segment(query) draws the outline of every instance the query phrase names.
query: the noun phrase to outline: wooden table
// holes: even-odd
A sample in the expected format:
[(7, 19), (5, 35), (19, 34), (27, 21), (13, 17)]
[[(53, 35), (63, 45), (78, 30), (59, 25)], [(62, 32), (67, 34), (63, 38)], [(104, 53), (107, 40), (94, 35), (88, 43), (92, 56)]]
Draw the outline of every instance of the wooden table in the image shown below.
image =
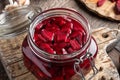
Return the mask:
[[(11, 39), (4, 39), (0, 40), (0, 46), (1, 50), (0, 57), (6, 71), (8, 75), (10, 80), (36, 80), (36, 79), (25, 67), (23, 63), (23, 61), (21, 49), (21, 44), (26, 34), (22, 34), (18, 36)], [(90, 24), (92, 29), (95, 29), (101, 27), (108, 27), (114, 29), (112, 28), (117, 28), (118, 24), (117, 22), (110, 21), (99, 17), (94, 14), (89, 12), (83, 5), (79, 3), (79, 0), (40, 0), (39, 6), (43, 9), (41, 10), (47, 10), (45, 9), (60, 7), (73, 9), (79, 12), (84, 16), (85, 16)], [(119, 75), (117, 72), (117, 71), (114, 65), (108, 55), (104, 52), (103, 47), (109, 43), (112, 39), (115, 39), (112, 37), (108, 38), (107, 42), (102, 40), (106, 40), (107, 39), (103, 39), (99, 41), (99, 37), (96, 37), (96, 40), (100, 42), (97, 43), (101, 42), (102, 43), (97, 45), (99, 45), (100, 53), (98, 53), (102, 56), (106, 56), (107, 59), (110, 65), (103, 70), (103, 72), (99, 73), (94, 80), (106, 80), (104, 79), (109, 80), (120, 80)], [(105, 72), (105, 69), (109, 70), (113, 69), (112, 71), (114, 72), (112, 76), (111, 72), (110, 75), (111, 75), (109, 79), (103, 78), (105, 77), (99, 74), (101, 74)], [(97, 33), (99, 32), (94, 32), (94, 34), (92, 35), (96, 36), (102, 32)], [(97, 64), (97, 67), (100, 68), (99, 64)], [(112, 68), (109, 68), (109, 66), (112, 66)], [(105, 76), (107, 75), (108, 76), (106, 73)], [(100, 36), (102, 35), (98, 35)], [(107, 43), (104, 43), (105, 42)], [(102, 64), (102, 61), (101, 62)]]

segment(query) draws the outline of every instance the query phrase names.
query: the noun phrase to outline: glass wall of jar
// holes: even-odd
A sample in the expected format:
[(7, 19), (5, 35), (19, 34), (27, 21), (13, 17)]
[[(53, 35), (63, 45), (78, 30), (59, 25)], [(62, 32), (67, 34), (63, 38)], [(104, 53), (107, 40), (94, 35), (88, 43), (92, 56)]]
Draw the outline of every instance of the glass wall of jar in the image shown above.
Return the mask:
[[(97, 54), (98, 49), (95, 41), (93, 37), (91, 37), (90, 28), (90, 26), (86, 19), (79, 13), (73, 10), (62, 8), (56, 8), (54, 9), (50, 9), (45, 11), (41, 13), (35, 18), (31, 24), (29, 29), (29, 33), (23, 42), (22, 49), (24, 57), (24, 63), (27, 68), (40, 80), (73, 80), (80, 79), (85, 80), (85, 75), (88, 74), (91, 69), (93, 70), (93, 75), (92, 77), (98, 72), (96, 67), (95, 66), (94, 61), (93, 61)], [(65, 43), (61, 45), (58, 45), (62, 43)], [(63, 46), (66, 45), (67, 43), (67, 46)], [(79, 38), (76, 37), (80, 36), (79, 37)], [(82, 36), (81, 34), (82, 32)]]

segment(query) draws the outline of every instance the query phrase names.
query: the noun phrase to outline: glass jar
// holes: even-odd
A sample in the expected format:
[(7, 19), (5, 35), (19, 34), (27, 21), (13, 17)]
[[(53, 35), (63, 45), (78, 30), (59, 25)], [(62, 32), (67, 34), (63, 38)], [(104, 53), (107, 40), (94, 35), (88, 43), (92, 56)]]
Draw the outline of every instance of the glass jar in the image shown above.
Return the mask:
[[(89, 78), (91, 78), (95, 75), (96, 75), (98, 71), (96, 67), (95, 68), (94, 59), (96, 57), (98, 49), (97, 45), (94, 38), (92, 37), (91, 36), (90, 30), (90, 26), (86, 19), (79, 13), (73, 10), (62, 8), (53, 8), (55, 9), (50, 9), (43, 12), (38, 15), (37, 16), (32, 22), (30, 26), (28, 35), (27, 36), (24, 40), (22, 45), (22, 49), (24, 57), (24, 63), (27, 68), (40, 80), (82, 80), (80, 79), (85, 80), (85, 75), (89, 74), (89, 72), (92, 68), (93, 71), (93, 75)], [(35, 30), (36, 25), (42, 21), (43, 21), (48, 18), (53, 17), (55, 16), (66, 16), (78, 21), (82, 26), (86, 32), (86, 39), (84, 45), (81, 49), (70, 54), (61, 54), (63, 55), (50, 54), (46, 52), (39, 48), (38, 47), (35, 43), (33, 38)], [(87, 77), (86, 79), (88, 79)]]
[[(16, 77), (18, 77), (17, 79), (19, 78), (18, 76), (23, 74), (27, 72), (27, 70), (23, 65), (21, 61), (23, 59), (22, 56), (21, 46), (24, 38), (25, 38), (27, 29), (28, 28), (30, 24), (30, 20), (27, 18), (32, 16), (32, 17), (36, 14), (37, 14), (38, 11), (40, 11), (40, 7), (38, 5), (34, 6), (34, 4), (32, 4), (33, 6), (30, 5), (26, 6), (18, 6), (8, 11), (3, 8), (5, 7), (1, 8), (0, 6), (0, 10), (2, 10), (2, 12), (0, 14), (0, 59), (2, 63), (3, 67), (4, 65), (5, 71), (6, 71), (9, 78), (10, 79), (16, 79)], [(7, 5), (7, 3), (10, 0), (1, 0), (0, 2), (2, 2), (1, 4), (5, 6)], [(19, 67), (20, 66), (23, 68), (19, 68), (19, 71), (18, 70), (18, 68), (16, 68), (14, 67)], [(14, 65), (14, 63), (17, 63), (17, 65)], [(16, 74), (16, 72), (18, 72), (20, 73)], [(6, 3), (6, 4), (2, 4), (2, 3)], [(35, 12), (34, 7), (36, 10)], [(14, 72), (13, 69), (13, 67), (14, 68)], [(37, 10), (36, 8), (37, 6)], [(8, 4), (9, 5), (9, 2)], [(18, 64), (19, 63), (21, 64)]]

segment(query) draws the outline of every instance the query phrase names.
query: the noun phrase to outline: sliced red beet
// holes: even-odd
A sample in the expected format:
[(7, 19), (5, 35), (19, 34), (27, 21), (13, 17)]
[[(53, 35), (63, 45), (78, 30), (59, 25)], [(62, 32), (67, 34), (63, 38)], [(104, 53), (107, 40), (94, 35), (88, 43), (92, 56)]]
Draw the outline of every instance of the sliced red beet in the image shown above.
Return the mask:
[(68, 22), (63, 26), (68, 28), (71, 29), (73, 28), (73, 23), (72, 22)]
[(74, 39), (78, 36), (81, 36), (82, 38), (82, 32), (78, 31), (74, 31), (74, 33), (73, 31), (69, 37), (72, 39)]
[(120, 14), (120, 0), (117, 0), (116, 3), (115, 7), (117, 15), (118, 14)]
[(76, 39), (79, 43), (82, 48), (83, 43), (84, 45), (83, 40), (83, 36), (80, 36), (80, 35), (76, 37)]
[(37, 24), (35, 28), (35, 32), (39, 33), (41, 28), (44, 26), (42, 25), (44, 24), (40, 23), (38, 24)]
[(59, 31), (55, 33), (55, 42), (63, 42), (61, 41), (66, 42), (67, 40), (67, 34), (60, 31)]
[(81, 46), (84, 40), (84, 36), (83, 33), (79, 32), (78, 31), (79, 35), (76, 36), (76, 40), (78, 41)]
[(98, 0), (97, 4), (97, 8), (98, 7), (102, 6), (105, 2), (107, 0)]
[(51, 32), (58, 32), (56, 31), (60, 30), (58, 26), (55, 24), (51, 24), (50, 26), (46, 26), (46, 28), (45, 29)]
[(42, 35), (37, 33), (34, 35), (34, 39), (37, 43), (37, 41), (41, 41), (46, 42), (46, 40), (43, 36), (42, 38)]
[[(61, 43), (54, 43), (54, 48), (57, 48), (61, 49), (67, 46), (67, 43), (63, 42)], [(58, 46), (59, 46), (60, 47), (58, 47)]]
[(74, 25), (73, 23), (73, 31), (79, 31), (84, 32), (84, 30), (82, 26), (79, 22), (75, 21), (73, 21)]
[(35, 29), (34, 39), (36, 44), (40, 47), (39, 48), (49, 53), (60, 54), (65, 54), (72, 53), (79, 49), (83, 46), (86, 41), (86, 33), (84, 29), (80, 23), (70, 18), (66, 17), (52, 17), (50, 18), (49, 18), (41, 22), (44, 25), (41, 27), (39, 27)]
[(67, 50), (68, 53), (73, 53), (74, 51), (70, 46)]
[(69, 22), (67, 22), (64, 26), (63, 24), (61, 31), (66, 33), (70, 34), (72, 30), (71, 29), (73, 28), (73, 24)]
[(68, 36), (72, 39), (76, 38), (79, 34), (78, 32), (72, 32), (70, 36)]
[(58, 46), (53, 48), (57, 55), (58, 54), (63, 54), (62, 49), (63, 48), (59, 48)]
[(41, 32), (41, 35), (46, 39), (49, 41), (52, 41), (54, 37), (54, 33), (46, 30), (44, 28)]
[(80, 44), (76, 41), (78, 40), (70, 40), (70, 44), (73, 49), (76, 50), (80, 49), (81, 48)]
[(61, 48), (63, 48), (67, 46), (67, 43), (63, 42), (62, 43), (58, 43), (58, 46)]
[(62, 17), (55, 17), (55, 23), (59, 25), (60, 26), (64, 25), (66, 22), (66, 20)]
[(46, 42), (46, 39), (40, 34), (38, 34), (39, 41), (40, 40), (44, 42)]
[[(67, 43), (63, 42), (61, 43), (55, 43), (53, 47), (53, 48), (56, 52), (56, 54), (63, 54), (63, 50), (61, 50), (67, 46)], [(59, 47), (58, 48), (58, 46), (59, 46)]]
[(51, 54), (54, 54), (54, 50), (51, 48), (49, 44), (41, 42), (39, 42), (36, 44), (40, 47), (39, 48)]

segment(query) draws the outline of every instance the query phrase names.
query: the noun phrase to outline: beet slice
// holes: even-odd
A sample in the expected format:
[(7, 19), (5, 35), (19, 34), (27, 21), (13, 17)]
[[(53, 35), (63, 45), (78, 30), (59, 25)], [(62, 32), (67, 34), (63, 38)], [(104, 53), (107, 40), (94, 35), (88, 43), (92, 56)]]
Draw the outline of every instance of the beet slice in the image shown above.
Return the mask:
[(54, 38), (55, 42), (63, 42), (61, 41), (66, 42), (67, 40), (67, 35), (69, 35), (60, 31), (59, 31), (55, 33), (55, 40)]
[(38, 24), (37, 24), (35, 28), (35, 32), (39, 33), (41, 28), (44, 26), (42, 25), (44, 24), (40, 23)]
[(73, 31), (83, 31), (81, 30), (85, 31), (84, 30), (81, 24), (78, 22), (74, 20), (72, 20), (73, 26)]
[[(74, 39), (78, 37), (77, 36), (81, 37), (82, 38), (83, 35), (82, 32), (78, 31), (73, 31), (75, 32), (72, 32), (70, 36), (69, 35), (70, 39)], [(81, 40), (82, 40), (83, 39), (81, 39)]]
[(76, 39), (79, 43), (82, 48), (82, 45), (84, 45), (83, 41), (84, 42), (83, 36), (80, 36), (80, 35), (76, 37)]
[(97, 7), (101, 7), (105, 2), (107, 0), (98, 0), (97, 5)]
[[(54, 49), (55, 48), (57, 47), (60, 49), (65, 48), (67, 45), (67, 43), (63, 42), (59, 43), (55, 43), (54, 45)], [(60, 47), (58, 47), (58, 46), (59, 46)]]
[(120, 14), (120, 0), (117, 0), (116, 2), (115, 9), (117, 14)]
[(61, 31), (65, 33), (68, 33), (68, 35), (72, 32), (73, 24), (69, 22), (67, 22), (64, 26), (63, 24)]
[(70, 18), (66, 17), (62, 17), (58, 16), (60, 17), (53, 17), (46, 19), (40, 23), (35, 28), (34, 37), (32, 38), (36, 41), (35, 42), (39, 47), (41, 49), (49, 53), (56, 54), (67, 54), (72, 53), (79, 49), (83, 46), (86, 41), (86, 34), (85, 30), (79, 22)]
[[(53, 48), (56, 52), (56, 54), (64, 54), (66, 52), (63, 50), (67, 45), (67, 43), (63, 42), (61, 43), (55, 43), (53, 46)], [(59, 47), (58, 48), (58, 46), (59, 46)]]
[(65, 21), (64, 17), (55, 17), (55, 23), (59, 25), (59, 26), (63, 26), (62, 25), (66, 24), (66, 19)]
[(72, 49), (77, 50), (81, 48), (80, 44), (76, 41), (78, 40), (70, 40), (70, 44), (72, 48)]
[(40, 34), (37, 33), (35, 34), (33, 39), (36, 41), (41, 41), (46, 42), (46, 39)]
[(67, 50), (68, 53), (73, 53), (74, 51), (70, 46)]
[(54, 50), (51, 48), (49, 44), (41, 42), (37, 42), (37, 44), (39, 47), (41, 49), (51, 54), (54, 54)]
[(59, 46), (54, 46), (54, 48), (53, 48), (57, 55), (58, 54), (63, 54), (62, 48), (57, 47)]
[(46, 30), (44, 28), (41, 32), (41, 35), (49, 41), (52, 41), (54, 37), (54, 33)]
[(46, 39), (40, 34), (38, 34), (38, 37), (41, 41), (46, 42)]
[(47, 25), (45, 29), (51, 32), (56, 32), (60, 30), (58, 26), (56, 24), (52, 24), (48, 26)]

